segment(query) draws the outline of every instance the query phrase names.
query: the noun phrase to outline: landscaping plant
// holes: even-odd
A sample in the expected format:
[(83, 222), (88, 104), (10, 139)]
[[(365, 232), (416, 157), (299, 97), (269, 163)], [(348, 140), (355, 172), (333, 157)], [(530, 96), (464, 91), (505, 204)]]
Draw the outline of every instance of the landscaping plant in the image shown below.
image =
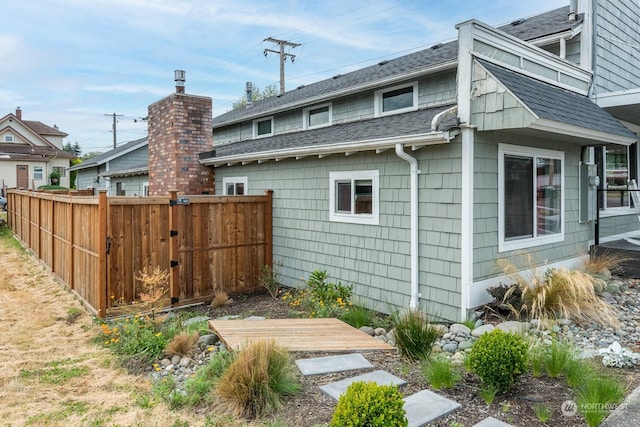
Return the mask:
[(583, 416), (590, 427), (598, 426), (611, 411), (615, 405), (622, 401), (625, 393), (625, 390), (621, 383), (614, 377), (600, 374), (594, 374), (586, 378), (579, 387), (577, 391), (577, 398), (578, 410)]
[(167, 345), (164, 353), (171, 356), (174, 355), (186, 356), (190, 356), (197, 343), (200, 335), (196, 332), (181, 332), (173, 337), (171, 341)]
[(549, 268), (545, 270), (534, 267), (524, 270), (528, 266), (534, 265), (531, 255), (521, 253), (518, 255), (525, 258), (523, 269), (511, 261), (504, 259), (497, 261), (503, 272), (508, 275), (516, 282), (517, 287), (512, 288), (505, 294), (505, 298), (509, 298), (516, 288), (521, 292), (522, 306), (521, 310), (527, 313), (531, 319), (540, 319), (539, 326), (548, 325), (553, 321), (560, 318), (572, 319), (578, 323), (596, 323), (613, 326), (617, 326), (618, 322), (615, 310), (599, 296), (598, 292), (604, 288), (606, 284), (603, 280), (580, 270), (571, 270), (564, 268)]
[(546, 372), (549, 377), (556, 378), (565, 372), (565, 368), (577, 357), (576, 352), (572, 345), (566, 342), (560, 341), (556, 339), (553, 339), (550, 345), (544, 347), (543, 352), (543, 364)]
[(527, 370), (527, 345), (522, 337), (517, 334), (503, 332), (499, 328), (484, 334), (479, 337), (468, 356), (471, 368), (480, 378), (484, 388), (494, 390), (499, 393), (506, 392), (520, 375)]
[(238, 416), (247, 417), (257, 417), (267, 415), (280, 409), (282, 405), (281, 399), (285, 396), (294, 394), (301, 388), (291, 368), (290, 357), (288, 352), (273, 341), (260, 340), (249, 345), (240, 352), (221, 378), (216, 388), (216, 394), (222, 399), (222, 408)]
[(438, 390), (442, 388), (451, 388), (461, 379), (461, 375), (454, 369), (449, 358), (443, 357), (436, 357), (436, 358), (423, 361), (422, 366), (422, 371), (425, 378), (434, 389)]
[(421, 311), (415, 310), (408, 310), (402, 313), (394, 315), (394, 336), (399, 353), (411, 360), (426, 360), (431, 353), (434, 343), (439, 339), (440, 335), (438, 330)]
[(341, 283), (332, 283), (328, 281), (329, 274), (325, 271), (319, 271), (317, 270), (311, 273), (304, 289), (294, 293), (290, 292), (286, 292), (282, 295), (282, 299), (294, 308), (299, 308), (305, 311), (310, 318), (316, 318), (339, 317), (349, 308), (353, 305), (351, 301), (352, 286), (348, 286)]
[(379, 385), (374, 382), (360, 382), (353, 382), (340, 397), (331, 421), (329, 427), (359, 426), (374, 427), (404, 427), (408, 426), (403, 398), (397, 387), (392, 385)]
[(372, 310), (360, 305), (353, 305), (346, 309), (345, 309), (344, 313), (340, 316), (340, 320), (356, 328), (360, 328), (363, 326), (371, 326), (374, 322), (376, 315), (375, 311)]
[(143, 316), (137, 315), (132, 318), (118, 319), (101, 323), (101, 332), (96, 339), (98, 343), (108, 348), (115, 354), (122, 356), (130, 356), (143, 357), (150, 361), (159, 358), (164, 352), (166, 345), (173, 336), (172, 332), (164, 331), (157, 322), (148, 316)]

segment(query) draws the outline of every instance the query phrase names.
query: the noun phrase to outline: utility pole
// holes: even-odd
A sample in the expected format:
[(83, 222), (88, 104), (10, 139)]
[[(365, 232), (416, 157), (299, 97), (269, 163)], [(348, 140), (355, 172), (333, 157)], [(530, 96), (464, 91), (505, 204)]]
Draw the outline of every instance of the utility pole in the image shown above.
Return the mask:
[(280, 94), (283, 94), (285, 91), (285, 74), (284, 70), (286, 58), (289, 57), (294, 64), (295, 59), (295, 55), (288, 53), (284, 52), (285, 46), (288, 46), (294, 48), (301, 45), (287, 41), (269, 37), (263, 40), (265, 41), (272, 42), (279, 45), (279, 50), (264, 49), (264, 53), (265, 57), (270, 53), (274, 53), (279, 55), (280, 59)]
[(112, 116), (113, 118), (112, 128), (113, 134), (113, 148), (116, 148), (117, 141), (116, 134), (116, 129), (117, 117), (121, 117), (124, 115), (120, 114), (116, 114), (115, 112), (111, 114), (104, 113), (106, 114), (103, 115), (108, 116)]

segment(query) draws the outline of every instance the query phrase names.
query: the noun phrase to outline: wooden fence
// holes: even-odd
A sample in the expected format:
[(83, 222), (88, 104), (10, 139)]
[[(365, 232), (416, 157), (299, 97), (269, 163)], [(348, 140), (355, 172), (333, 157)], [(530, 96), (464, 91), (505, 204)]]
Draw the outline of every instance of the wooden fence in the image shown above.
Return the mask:
[(139, 299), (138, 284), (135, 277), (145, 267), (150, 270), (159, 267), (170, 272), (170, 295), (172, 305), (182, 305), (210, 300), (218, 292), (236, 293), (251, 292), (260, 289), (258, 279), (261, 266), (272, 265), (272, 192), (268, 190), (264, 196), (185, 196), (172, 192), (170, 197), (108, 197), (103, 190), (96, 196), (63, 195), (10, 189), (8, 193), (8, 222), (15, 235), (100, 317), (106, 316), (108, 309), (117, 304), (128, 304)]

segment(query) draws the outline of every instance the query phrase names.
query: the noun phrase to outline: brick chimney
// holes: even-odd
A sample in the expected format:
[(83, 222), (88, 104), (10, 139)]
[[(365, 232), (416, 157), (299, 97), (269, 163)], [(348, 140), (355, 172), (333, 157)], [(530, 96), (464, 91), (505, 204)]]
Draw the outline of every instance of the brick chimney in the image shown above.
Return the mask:
[(178, 71), (176, 71), (176, 93), (148, 106), (148, 142), (149, 164), (149, 196), (161, 196), (168, 195), (170, 190), (176, 189), (181, 195), (214, 194), (214, 169), (200, 164), (198, 153), (213, 150), (212, 111), (212, 98), (192, 95), (184, 93), (184, 71), (181, 72), (181, 80), (178, 80)]
[(18, 107), (17, 106), (15, 115), (18, 120), (22, 120), (22, 111), (20, 107)]

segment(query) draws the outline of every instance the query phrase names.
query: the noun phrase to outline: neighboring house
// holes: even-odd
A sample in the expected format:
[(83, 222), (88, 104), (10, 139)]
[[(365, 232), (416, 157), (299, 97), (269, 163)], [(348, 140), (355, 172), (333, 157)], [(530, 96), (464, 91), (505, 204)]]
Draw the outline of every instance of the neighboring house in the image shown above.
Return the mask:
[[(542, 265), (547, 259), (552, 265), (576, 265), (588, 252), (594, 240), (595, 176), (599, 172), (602, 184), (623, 183), (621, 175), (637, 178), (638, 155), (635, 132), (640, 118), (634, 111), (640, 103), (634, 98), (628, 106), (609, 93), (617, 92), (622, 99), (626, 90), (640, 88), (640, 70), (635, 47), (640, 45), (639, 10), (623, 1), (584, 0), (578, 4), (517, 21), (497, 29), (474, 20), (459, 24), (457, 40), (298, 88), (213, 118), (214, 150), (200, 154), (201, 163), (215, 168), (215, 194), (260, 194), (273, 189), (273, 257), (282, 263), (279, 277), (285, 285), (298, 285), (315, 269), (327, 270), (334, 280), (354, 285), (356, 299), (384, 312), (401, 307), (420, 308), (449, 319), (464, 319), (470, 309), (490, 300), (485, 288), (509, 280), (496, 273), (496, 260), (523, 249)], [(618, 207), (607, 207), (600, 232), (623, 233), (638, 228), (637, 218), (630, 212), (627, 196)], [(632, 125), (626, 127), (591, 100), (610, 100), (602, 106)]]
[(69, 187), (69, 181), (67, 170), (72, 154), (63, 151), (63, 139), (67, 134), (59, 130), (57, 126), (51, 127), (39, 121), (23, 120), (22, 111), (18, 106), (15, 113), (0, 118), (0, 176), (2, 189), (11, 188), (36, 189), (40, 186), (50, 184), (49, 175), (53, 172), (58, 172), (60, 176), (60, 186)]
[(76, 184), (76, 189), (107, 189), (109, 195), (144, 196), (148, 195), (149, 182), (148, 157), (148, 139), (147, 137), (128, 142), (104, 153), (98, 155), (70, 168), (70, 171), (77, 171)]

